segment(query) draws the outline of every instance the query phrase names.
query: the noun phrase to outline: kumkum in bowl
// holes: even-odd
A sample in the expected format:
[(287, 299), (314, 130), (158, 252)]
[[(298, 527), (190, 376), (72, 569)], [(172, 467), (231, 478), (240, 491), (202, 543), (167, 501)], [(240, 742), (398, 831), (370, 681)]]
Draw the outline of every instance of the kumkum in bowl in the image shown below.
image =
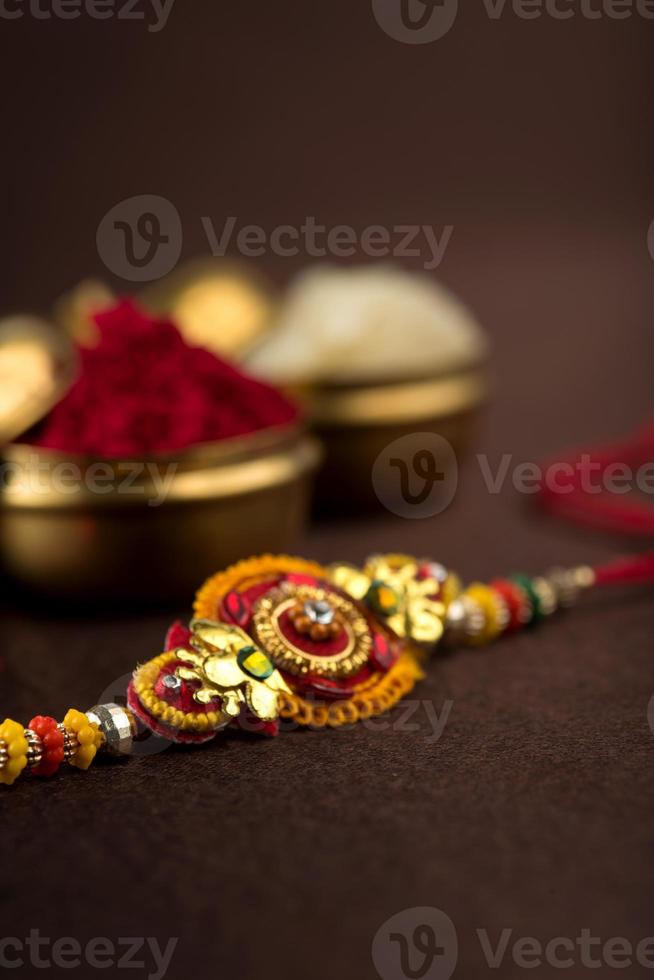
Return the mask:
[(308, 514), (311, 479), (321, 456), (317, 442), (306, 433), (302, 419), (293, 403), (271, 386), (259, 382), (206, 350), (188, 345), (170, 322), (153, 320), (127, 301), (96, 316), (99, 333), (94, 346), (77, 351), (78, 370), (73, 382), (54, 405), (51, 392), (41, 421), (30, 411), (31, 429), (3, 448), (0, 499), (0, 567), (12, 581), (56, 599), (160, 600), (191, 595), (198, 582), (218, 568), (257, 552), (289, 550)]

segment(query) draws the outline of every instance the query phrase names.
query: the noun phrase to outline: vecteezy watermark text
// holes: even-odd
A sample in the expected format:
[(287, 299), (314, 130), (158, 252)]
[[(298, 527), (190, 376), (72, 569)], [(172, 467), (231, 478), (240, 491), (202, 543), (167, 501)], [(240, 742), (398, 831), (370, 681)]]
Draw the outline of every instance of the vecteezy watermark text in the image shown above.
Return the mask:
[(0, 490), (7, 500), (23, 498), (33, 500), (53, 495), (69, 498), (82, 497), (88, 494), (102, 496), (113, 494), (140, 498), (151, 507), (160, 506), (167, 498), (178, 469), (177, 463), (133, 460), (91, 462), (83, 466), (70, 460), (51, 460), (36, 451), (19, 460), (5, 460), (0, 463)]
[(586, 453), (582, 453), (574, 461), (558, 461), (543, 465), (530, 461), (522, 461), (514, 464), (513, 454), (503, 454), (496, 466), (492, 466), (487, 455), (478, 453), (476, 457), (487, 492), (494, 494), (500, 493), (510, 475), (513, 490), (525, 494), (537, 494), (543, 487), (552, 493), (566, 495), (576, 491), (591, 495), (598, 495), (604, 493), (624, 495), (637, 490), (643, 493), (654, 494), (654, 462), (646, 462), (635, 468), (626, 463), (614, 461), (604, 466)]
[[(532, 21), (544, 18), (560, 21), (566, 21), (577, 18), (593, 21), (602, 19), (623, 20), (636, 16), (646, 20), (654, 20), (654, 0), (480, 0), (478, 8), (492, 21), (496, 22), (507, 16), (513, 16), (524, 21)], [(382, 30), (390, 37), (399, 42), (409, 44), (427, 44), (443, 38), (454, 27), (459, 7), (459, 0), (372, 0), (372, 8), (375, 19)]]
[(0, 0), (0, 19), (17, 20), (26, 17), (41, 21), (58, 20), (74, 20), (83, 16), (96, 20), (104, 20), (113, 18), (120, 21), (147, 22), (147, 30), (152, 33), (159, 33), (166, 25), (174, 4), (175, 0)]
[(163, 949), (158, 939), (153, 937), (121, 937), (116, 940), (105, 937), (94, 937), (83, 943), (73, 937), (61, 937), (54, 939), (41, 935), (40, 930), (33, 928), (27, 937), (0, 937), (0, 970), (10, 970), (30, 966), (36, 969), (82, 969), (105, 970), (109, 968), (147, 971), (147, 980), (164, 980), (178, 941), (178, 937), (169, 938)]
[(369, 225), (358, 231), (353, 226), (345, 224), (329, 226), (318, 223), (314, 216), (306, 216), (300, 225), (279, 225), (268, 231), (260, 225), (248, 224), (237, 227), (238, 219), (234, 216), (228, 216), (219, 231), (210, 217), (204, 215), (201, 219), (213, 256), (224, 256), (231, 244), (235, 245), (237, 253), (249, 257), (259, 257), (268, 252), (281, 257), (304, 255), (314, 258), (335, 257), (344, 258), (362, 255), (372, 258), (422, 258), (422, 268), (430, 271), (440, 267), (454, 230), (451, 224), (440, 229), (428, 224)]
[[(371, 480), (376, 495), (389, 512), (408, 519), (423, 519), (443, 512), (454, 500), (458, 486), (458, 466), (456, 454), (448, 441), (432, 432), (417, 432), (403, 436), (387, 445), (378, 456), (372, 467)], [(516, 493), (530, 495), (545, 491), (558, 497), (578, 493), (594, 496), (605, 494), (622, 496), (637, 491), (642, 494), (654, 495), (654, 461), (646, 462), (637, 467), (618, 460), (605, 464), (593, 459), (588, 453), (581, 453), (576, 459), (540, 464), (533, 461), (516, 460), (512, 454), (506, 453), (493, 460), (486, 454), (476, 454), (476, 460), (485, 490), (491, 495), (500, 494), (508, 482)]]
[[(234, 214), (217, 220), (205, 214), (199, 218), (210, 254), (223, 258), (228, 252), (246, 257), (259, 257), (269, 253), (285, 259), (300, 256), (312, 258), (347, 258), (357, 256), (375, 259), (392, 258), (417, 260), (424, 270), (433, 271), (441, 266), (454, 232), (454, 225), (412, 224), (372, 224), (359, 228), (349, 224), (326, 225), (309, 214), (297, 224), (281, 224), (267, 228), (260, 224), (243, 223)], [(157, 194), (143, 194), (126, 199), (111, 207), (100, 221), (96, 235), (97, 250), (103, 262), (112, 273), (130, 282), (155, 281), (172, 271), (180, 257), (183, 239), (182, 221), (177, 208), (167, 199)]]

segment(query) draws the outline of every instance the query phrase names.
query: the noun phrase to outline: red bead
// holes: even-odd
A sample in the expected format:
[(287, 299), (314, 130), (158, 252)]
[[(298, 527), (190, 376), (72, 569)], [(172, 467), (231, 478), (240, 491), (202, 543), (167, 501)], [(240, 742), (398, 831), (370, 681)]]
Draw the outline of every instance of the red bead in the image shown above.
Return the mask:
[(509, 630), (517, 630), (524, 626), (529, 617), (528, 610), (525, 605), (525, 598), (523, 593), (517, 584), (509, 580), (499, 579), (490, 583), (490, 585), (502, 598), (505, 602), (509, 613)]
[(41, 737), (49, 730), (48, 722), (48, 718), (43, 716), (35, 716), (29, 723), (27, 727), (29, 728)]
[(27, 727), (39, 736), (42, 744), (43, 754), (41, 762), (31, 770), (34, 775), (47, 777), (55, 773), (64, 759), (64, 737), (58, 726), (57, 720), (49, 716), (35, 716), (30, 722)]
[(46, 732), (48, 733), (42, 736), (43, 745), (49, 750), (57, 749), (63, 747), (64, 741), (63, 734), (57, 729)]

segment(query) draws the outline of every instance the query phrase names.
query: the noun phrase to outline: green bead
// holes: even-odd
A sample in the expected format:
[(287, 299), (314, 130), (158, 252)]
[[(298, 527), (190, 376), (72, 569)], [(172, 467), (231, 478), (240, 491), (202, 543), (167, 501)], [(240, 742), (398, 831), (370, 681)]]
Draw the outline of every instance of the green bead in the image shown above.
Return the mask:
[(530, 604), (531, 610), (531, 623), (535, 623), (545, 618), (541, 608), (540, 598), (533, 586), (530, 578), (521, 572), (510, 576), (511, 580), (515, 582), (526, 594)]
[(246, 673), (252, 677), (259, 680), (264, 680), (270, 677), (274, 670), (274, 666), (265, 654), (253, 646), (245, 646), (238, 651), (237, 660), (239, 667)]

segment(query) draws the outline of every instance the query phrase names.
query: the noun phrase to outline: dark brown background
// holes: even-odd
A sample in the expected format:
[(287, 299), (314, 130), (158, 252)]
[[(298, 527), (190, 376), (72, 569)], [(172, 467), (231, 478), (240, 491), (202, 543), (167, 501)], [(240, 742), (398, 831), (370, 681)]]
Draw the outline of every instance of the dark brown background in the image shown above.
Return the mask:
[[(472, 304), (494, 340), (495, 393), (478, 439), (477, 450), (527, 460), (627, 432), (652, 414), (654, 268), (645, 237), (654, 213), (651, 98), (653, 21), (488, 19), (480, 3), (466, 3), (448, 37), (423, 47), (398, 44), (379, 30), (367, 2), (204, 4), (178, 1), (164, 32), (149, 35), (143, 23), (21, 20), (0, 23), (5, 55), (0, 62), (3, 109), (3, 305), (44, 310), (56, 295), (86, 274), (107, 275), (95, 250), (96, 225), (111, 206), (132, 194), (157, 193), (172, 199), (183, 218), (185, 256), (206, 250), (199, 216), (263, 225), (299, 224), (308, 213), (329, 224), (453, 223), (455, 231), (439, 275)], [(3, 935), (64, 937), (179, 936), (169, 978), (191, 975), (356, 980), (374, 977), (370, 942), (383, 920), (403, 908), (431, 904), (455, 922), (461, 947), (456, 977), (487, 977), (474, 929), (514, 929), (514, 936), (577, 936), (584, 926), (603, 938), (651, 936), (654, 735), (647, 724), (647, 705), (654, 691), (652, 598), (644, 593), (601, 599), (538, 632), (437, 662), (417, 697), (454, 706), (443, 737), (434, 745), (423, 707), (415, 731), (292, 734), (268, 744), (232, 737), (204, 751), (156, 756), (5, 792), (2, 802)], [(429, 523), (382, 518), (314, 529), (299, 546), (312, 557), (361, 559), (373, 547), (430, 552), (468, 576), (599, 559), (640, 544), (607, 539), (547, 521), (511, 490), (489, 496), (473, 459), (464, 470), (455, 504)], [(165, 624), (184, 607), (141, 616), (30, 613), (7, 605), (2, 617), (2, 710), (17, 718), (91, 704), (138, 659), (158, 652)], [(306, 260), (267, 257), (266, 268), (281, 283)], [(515, 978), (525, 973), (508, 960), (498, 975)]]

